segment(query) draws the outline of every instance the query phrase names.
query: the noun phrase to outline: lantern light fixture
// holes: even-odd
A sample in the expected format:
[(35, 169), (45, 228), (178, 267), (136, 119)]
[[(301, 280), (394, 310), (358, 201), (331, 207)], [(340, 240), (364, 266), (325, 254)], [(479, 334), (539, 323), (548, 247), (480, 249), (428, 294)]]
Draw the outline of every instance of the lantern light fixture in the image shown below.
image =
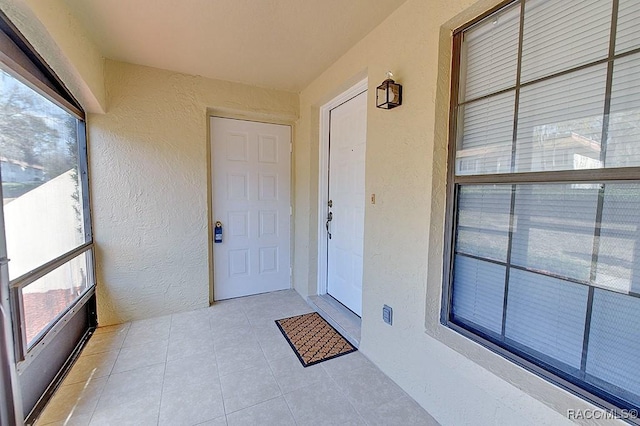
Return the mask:
[(402, 85), (398, 84), (392, 79), (393, 75), (391, 71), (386, 72), (387, 79), (382, 82), (382, 84), (377, 87), (376, 94), (376, 107), (383, 109), (391, 109), (401, 105), (402, 103)]

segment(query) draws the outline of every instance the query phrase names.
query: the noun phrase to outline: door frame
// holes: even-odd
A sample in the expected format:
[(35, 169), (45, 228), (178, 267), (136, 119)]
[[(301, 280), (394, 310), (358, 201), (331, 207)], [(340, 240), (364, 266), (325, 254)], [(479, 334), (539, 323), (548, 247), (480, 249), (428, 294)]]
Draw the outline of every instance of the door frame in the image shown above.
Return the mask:
[[(10, 292), (6, 240), (4, 232), (0, 232), (0, 344), (0, 398), (0, 424), (20, 424), (23, 420), (22, 392), (18, 382), (18, 375), (16, 359), (16, 350), (13, 337), (14, 328), (12, 322), (12, 310), (10, 304)], [(0, 224), (4, 224), (4, 208), (0, 205)], [(0, 199), (3, 199), (2, 190), (0, 186)]]
[(318, 258), (317, 281), (317, 295), (327, 294), (327, 268), (328, 262), (327, 255), (328, 245), (325, 236), (326, 231), (325, 226), (328, 202), (329, 170), (329, 148), (330, 126), (330, 114), (331, 110), (337, 107), (364, 92), (368, 91), (368, 77), (366, 77), (325, 104), (320, 109), (319, 165), (318, 190)]
[(290, 128), (290, 161), (289, 165), (290, 183), (290, 191), (289, 195), (290, 207), (290, 256), (289, 263), (291, 288), (293, 288), (293, 277), (294, 233), (294, 217), (293, 213), (294, 197), (294, 162), (295, 158), (293, 154), (295, 142), (295, 119), (291, 117), (276, 115), (255, 113), (214, 108), (207, 108), (206, 120), (207, 124), (206, 156), (207, 160), (207, 199), (208, 221), (207, 232), (209, 288), (209, 306), (215, 304), (214, 285), (214, 270), (215, 266), (214, 249), (215, 207), (213, 204), (213, 176), (211, 126), (211, 118), (221, 118), (260, 123), (289, 126)]

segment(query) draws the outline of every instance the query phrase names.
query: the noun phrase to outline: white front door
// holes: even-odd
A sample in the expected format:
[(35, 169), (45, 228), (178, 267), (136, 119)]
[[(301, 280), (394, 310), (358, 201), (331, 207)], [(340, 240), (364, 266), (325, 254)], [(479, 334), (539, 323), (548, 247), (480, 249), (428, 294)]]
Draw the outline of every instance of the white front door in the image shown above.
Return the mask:
[(328, 210), (331, 220), (328, 224), (327, 243), (328, 252), (327, 261), (327, 292), (355, 313), (361, 317), (362, 302), (363, 248), (365, 193), (365, 157), (366, 139), (367, 93), (364, 92), (331, 110), (330, 115), (329, 160), (329, 206)]
[(210, 123), (211, 134), (213, 219), (222, 223), (222, 243), (213, 243), (214, 263), (214, 301), (290, 288), (290, 160), (291, 128), (287, 126), (213, 117)]

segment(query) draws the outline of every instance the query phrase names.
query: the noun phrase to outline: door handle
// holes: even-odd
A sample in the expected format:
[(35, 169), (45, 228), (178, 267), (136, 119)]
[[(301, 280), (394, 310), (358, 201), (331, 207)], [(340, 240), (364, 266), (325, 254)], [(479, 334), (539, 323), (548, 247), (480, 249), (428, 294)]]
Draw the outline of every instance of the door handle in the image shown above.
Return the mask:
[(326, 222), (326, 228), (329, 240), (330, 239), (332, 238), (332, 235), (330, 231), (330, 223), (332, 220), (333, 216), (332, 212), (329, 212), (328, 215)]

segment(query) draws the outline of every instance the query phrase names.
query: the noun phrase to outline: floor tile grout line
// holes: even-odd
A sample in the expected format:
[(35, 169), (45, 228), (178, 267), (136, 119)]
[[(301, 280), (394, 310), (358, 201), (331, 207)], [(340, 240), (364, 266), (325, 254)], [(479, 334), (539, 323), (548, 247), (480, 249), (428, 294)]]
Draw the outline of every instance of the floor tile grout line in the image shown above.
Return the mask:
[[(58, 388), (60, 388), (72, 385), (76, 385), (85, 382), (86, 378), (79, 381), (69, 382), (67, 383), (74, 367), (76, 367), (78, 362), (83, 358), (82, 355), (80, 355), (66, 374), (65, 375), (61, 383)], [(118, 352), (115, 350), (110, 350), (112, 351), (105, 352), (98, 354), (92, 354), (84, 356), (86, 357), (92, 357), (97, 355), (101, 355), (105, 354), (109, 352)], [(102, 376), (96, 377), (94, 378), (98, 379), (108, 377), (111, 370), (106, 374)], [(112, 365), (111, 369), (114, 367)], [(115, 357), (117, 358), (117, 354)], [(119, 350), (118, 353), (119, 355)], [(115, 365), (115, 360), (114, 363)]]
[(118, 355), (111, 370), (107, 376), (106, 375), (106, 380), (100, 392), (95, 405), (90, 415), (89, 421), (89, 425), (90, 425), (97, 410), (98, 406), (111, 377), (113, 373), (113, 369), (115, 368), (115, 363), (119, 357), (126, 338), (128, 335), (131, 327), (131, 323), (129, 321), (129, 325), (127, 328), (119, 348), (118, 349)]
[[(255, 368), (257, 367), (255, 366), (251, 366), (243, 368), (242, 368), (238, 370), (231, 371), (224, 374), (220, 374), (219, 369), (218, 372), (219, 373), (218, 375), (219, 377), (223, 377), (238, 373), (243, 372), (250, 369)], [(216, 357), (217, 359), (217, 354)]]
[(360, 410), (352, 403), (351, 402), (350, 398), (347, 397), (349, 396), (345, 396), (347, 399), (351, 404), (355, 411), (363, 422), (367, 425), (371, 425), (370, 424), (364, 417)]
[[(221, 398), (223, 411), (225, 420), (225, 424), (229, 425), (228, 423), (225, 400), (224, 399), (224, 391), (222, 387), (222, 384), (220, 370), (218, 362), (218, 355), (216, 349), (216, 345), (215, 338), (211, 335), (213, 346), (214, 358), (216, 365), (216, 370), (218, 378), (218, 386), (220, 390), (220, 394)], [(213, 335), (213, 329), (212, 318), (209, 318), (210, 328), (209, 333)]]
[(238, 413), (247, 409), (256, 407), (257, 406), (267, 402), (272, 401), (279, 398), (283, 398), (284, 400), (284, 395), (280, 395), (273, 397), (269, 398), (257, 403), (248, 406), (240, 409), (235, 410), (225, 415), (227, 416)]
[(282, 397), (290, 413), (295, 425), (298, 425), (298, 420), (297, 420), (289, 403), (283, 393)]
[[(255, 325), (247, 315), (246, 304), (242, 304), (241, 308), (250, 327), (252, 335), (254, 336), (259, 346), (263, 357), (274, 381), (278, 387), (280, 395), (265, 400), (247, 407), (228, 413), (227, 413), (225, 405), (225, 413), (227, 417), (227, 425), (228, 423), (228, 416), (232, 414), (264, 403), (281, 397), (284, 400), (291, 417), (296, 425), (298, 424), (284, 396), (284, 393), (281, 386), (278, 382), (276, 378), (268, 358), (267, 357), (263, 347), (256, 332)], [(255, 367), (250, 367), (239, 371), (244, 371)], [(220, 380), (220, 385), (222, 388), (222, 384)], [(223, 396), (223, 405), (224, 403), (224, 394)], [(215, 341), (214, 343), (214, 349), (215, 347)], [(216, 357), (216, 363), (217, 361), (217, 355)], [(232, 372), (227, 374), (233, 374)]]
[[(394, 403), (404, 397), (408, 397), (412, 400), (411, 396), (407, 393), (392, 379), (376, 366), (367, 358), (361, 354), (370, 363), (370, 365), (365, 364), (353, 370), (349, 371), (349, 373), (357, 372), (366, 368), (372, 369), (378, 372), (388, 379), (401, 391), (401, 395), (396, 398), (386, 401), (384, 403)], [(369, 424), (364, 417), (361, 412), (353, 402), (351, 398), (345, 393), (342, 387), (330, 374), (328, 374), (334, 381), (340, 391), (351, 405), (363, 421), (368, 425)]]
[[(325, 371), (329, 377), (333, 382), (345, 401), (347, 402), (358, 416), (365, 424), (368, 424), (354, 404), (352, 402), (350, 397), (345, 393), (343, 389), (340, 385), (335, 379), (325, 368)], [(365, 366), (363, 366), (351, 371), (357, 371), (364, 367)]]
[(284, 390), (283, 390), (281, 385), (277, 379), (272, 366), (268, 359), (266, 357), (266, 353), (265, 355), (264, 350), (261, 346), (261, 350), (263, 351), (263, 356), (264, 356), (272, 376), (276, 384), (280, 390), (280, 396), (284, 401), (291, 416), (291, 417), (296, 425), (298, 424), (292, 411), (284, 395), (285, 395)]
[[(165, 355), (164, 368), (163, 373), (162, 382), (160, 386), (160, 399), (158, 409), (157, 419), (156, 424), (159, 425), (160, 423), (160, 418), (162, 409), (162, 405), (164, 393), (164, 385), (166, 376), (168, 351), (168, 343), (165, 351)], [(171, 318), (169, 325), (169, 335), (168, 339), (170, 339), (171, 334), (171, 330), (173, 326), (172, 322), (173, 318), (173, 314), (172, 313)]]
[(112, 373), (118, 358), (120, 355), (120, 350), (119, 348), (118, 352), (117, 356), (116, 356), (114, 361), (109, 370), (108, 374), (105, 376), (109, 377)]
[[(114, 349), (108, 350), (103, 350), (95, 352), (85, 354), (84, 352), (87, 348), (86, 347), (94, 336), (99, 335), (97, 336), (102, 336), (112, 334), (116, 334), (119, 332), (116, 331), (112, 332), (108, 332), (97, 334), (94, 331), (91, 336), (87, 344), (83, 349), (81, 353), (81, 355), (89, 356), (96, 355), (107, 352), (111, 351)], [(124, 341), (128, 332), (128, 327), (122, 340), (122, 343), (118, 350), (121, 348)]]
[[(369, 368), (373, 367), (379, 371), (383, 374), (381, 370), (377, 367), (369, 360), (360, 353), (370, 364), (367, 364), (359, 366), (353, 369), (348, 371), (348, 373), (352, 373), (358, 371), (359, 371), (365, 368)], [(327, 370), (327, 374), (333, 378), (329, 372)], [(357, 351), (351, 353), (356, 353), (360, 352), (359, 349), (358, 351)], [(336, 383), (340, 388), (342, 388), (337, 382)], [(347, 356), (350, 354), (347, 354), (343, 356)]]
[(96, 403), (92, 410), (90, 414), (89, 424), (91, 424), (91, 420), (92, 421), (98, 406), (103, 395), (107, 385), (110, 377), (111, 377), (111, 374), (108, 375), (110, 376), (106, 376), (104, 385), (103, 385), (101, 390), (99, 391), (99, 395), (96, 401)]

